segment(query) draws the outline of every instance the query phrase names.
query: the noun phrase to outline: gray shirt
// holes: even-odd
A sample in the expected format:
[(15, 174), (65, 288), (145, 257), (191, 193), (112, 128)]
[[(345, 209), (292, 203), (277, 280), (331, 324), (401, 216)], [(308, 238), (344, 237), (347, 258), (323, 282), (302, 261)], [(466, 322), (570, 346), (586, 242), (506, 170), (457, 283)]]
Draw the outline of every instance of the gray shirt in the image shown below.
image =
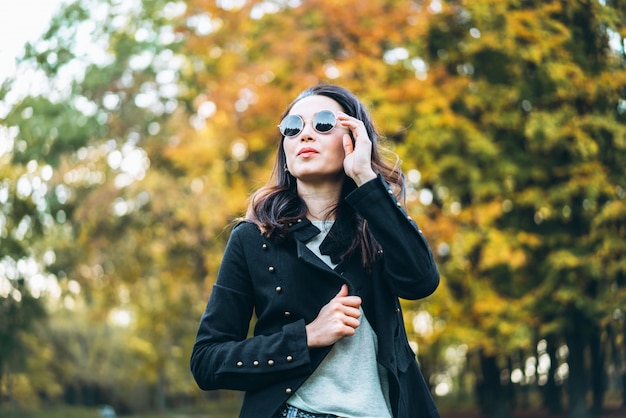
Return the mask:
[[(349, 418), (392, 418), (389, 398), (388, 379), (386, 370), (377, 363), (377, 337), (361, 308), (360, 325), (353, 336), (344, 338), (335, 343), (332, 349), (320, 365), (288, 401), (288, 404), (309, 412), (332, 414)], [(326, 236), (334, 221), (313, 221), (313, 224), (322, 232), (307, 242), (307, 247), (332, 268), (337, 267), (328, 257), (320, 253), (319, 246)]]

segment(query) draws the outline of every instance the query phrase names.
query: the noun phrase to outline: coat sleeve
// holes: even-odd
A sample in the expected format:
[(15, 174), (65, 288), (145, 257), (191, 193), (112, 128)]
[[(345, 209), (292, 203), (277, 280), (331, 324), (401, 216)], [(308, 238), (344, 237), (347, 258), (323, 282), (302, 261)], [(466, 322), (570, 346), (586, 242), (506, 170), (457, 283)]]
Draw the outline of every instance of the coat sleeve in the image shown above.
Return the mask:
[(292, 376), (310, 373), (310, 359), (306, 341), (305, 325), (303, 320), (284, 325), (281, 330), (269, 335), (258, 335), (247, 339), (250, 322), (254, 308), (254, 292), (250, 273), (241, 231), (247, 228), (234, 228), (225, 251), (215, 284), (200, 322), (190, 361), (191, 371), (199, 387), (205, 390), (226, 389), (247, 391), (257, 389)]
[(438, 286), (440, 277), (432, 252), (427, 241), (415, 223), (397, 201), (389, 185), (378, 174), (378, 177), (362, 185), (349, 194), (346, 198), (347, 202), (362, 216), (367, 220), (369, 228), (383, 250), (383, 266), (388, 285), (398, 297), (411, 300), (422, 298), (432, 294)]

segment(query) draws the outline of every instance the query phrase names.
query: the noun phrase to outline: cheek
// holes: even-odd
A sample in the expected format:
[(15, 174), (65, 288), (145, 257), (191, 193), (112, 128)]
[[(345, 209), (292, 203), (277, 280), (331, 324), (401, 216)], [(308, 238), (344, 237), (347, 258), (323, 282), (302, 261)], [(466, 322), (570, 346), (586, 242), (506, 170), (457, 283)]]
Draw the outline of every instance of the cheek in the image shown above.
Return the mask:
[(343, 160), (345, 157), (345, 151), (343, 145), (343, 138), (338, 138), (340, 139), (336, 142), (335, 143), (335, 148), (334, 152), (338, 157), (339, 158)]
[(283, 154), (284, 154), (286, 158), (286, 162), (289, 163), (293, 160), (293, 154), (296, 152), (294, 144), (292, 142), (294, 141), (286, 141), (286, 139), (283, 143)]
[(284, 140), (282, 148), (283, 148), (283, 151), (287, 156), (291, 151), (292, 153), (294, 148), (293, 141)]

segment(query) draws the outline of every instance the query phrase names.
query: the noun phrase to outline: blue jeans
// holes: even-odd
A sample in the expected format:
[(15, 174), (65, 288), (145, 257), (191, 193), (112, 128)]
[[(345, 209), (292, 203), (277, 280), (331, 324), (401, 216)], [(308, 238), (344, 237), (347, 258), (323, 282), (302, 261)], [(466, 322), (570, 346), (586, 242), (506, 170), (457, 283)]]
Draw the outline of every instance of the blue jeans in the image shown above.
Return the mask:
[(337, 416), (329, 414), (320, 414), (308, 412), (286, 404), (281, 408), (275, 416), (275, 418), (341, 418)]

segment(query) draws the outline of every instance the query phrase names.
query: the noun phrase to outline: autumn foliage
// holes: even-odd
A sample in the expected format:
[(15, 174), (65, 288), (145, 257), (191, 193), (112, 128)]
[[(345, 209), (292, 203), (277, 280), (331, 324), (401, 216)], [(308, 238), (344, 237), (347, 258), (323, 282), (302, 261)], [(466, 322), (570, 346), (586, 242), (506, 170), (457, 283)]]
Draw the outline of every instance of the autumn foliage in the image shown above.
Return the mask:
[[(61, 10), (39, 42), (28, 46), (19, 68), (48, 86), (40, 91), (18, 89), (19, 74), (1, 88), (0, 159), (0, 403), (42, 403), (62, 399), (71, 403), (111, 403), (124, 410), (163, 409), (204, 399), (189, 377), (187, 364), (197, 322), (206, 302), (232, 222), (243, 213), (248, 195), (268, 179), (279, 135), (276, 128), (281, 112), (300, 90), (317, 83), (337, 83), (353, 91), (369, 107), (387, 149), (398, 155), (409, 182), (406, 207), (428, 237), (442, 273), (442, 285), (430, 299), (403, 304), (412, 345), (439, 401), (452, 407), (470, 397), (486, 416), (505, 417), (515, 410), (533, 405), (578, 417), (603, 410), (608, 400), (625, 405), (626, 368), (626, 255), (626, 6), (618, 1), (457, 0), (303, 1), (188, 0), (184, 2), (92, 0), (72, 3)], [(532, 405), (528, 392), (541, 399)]]

